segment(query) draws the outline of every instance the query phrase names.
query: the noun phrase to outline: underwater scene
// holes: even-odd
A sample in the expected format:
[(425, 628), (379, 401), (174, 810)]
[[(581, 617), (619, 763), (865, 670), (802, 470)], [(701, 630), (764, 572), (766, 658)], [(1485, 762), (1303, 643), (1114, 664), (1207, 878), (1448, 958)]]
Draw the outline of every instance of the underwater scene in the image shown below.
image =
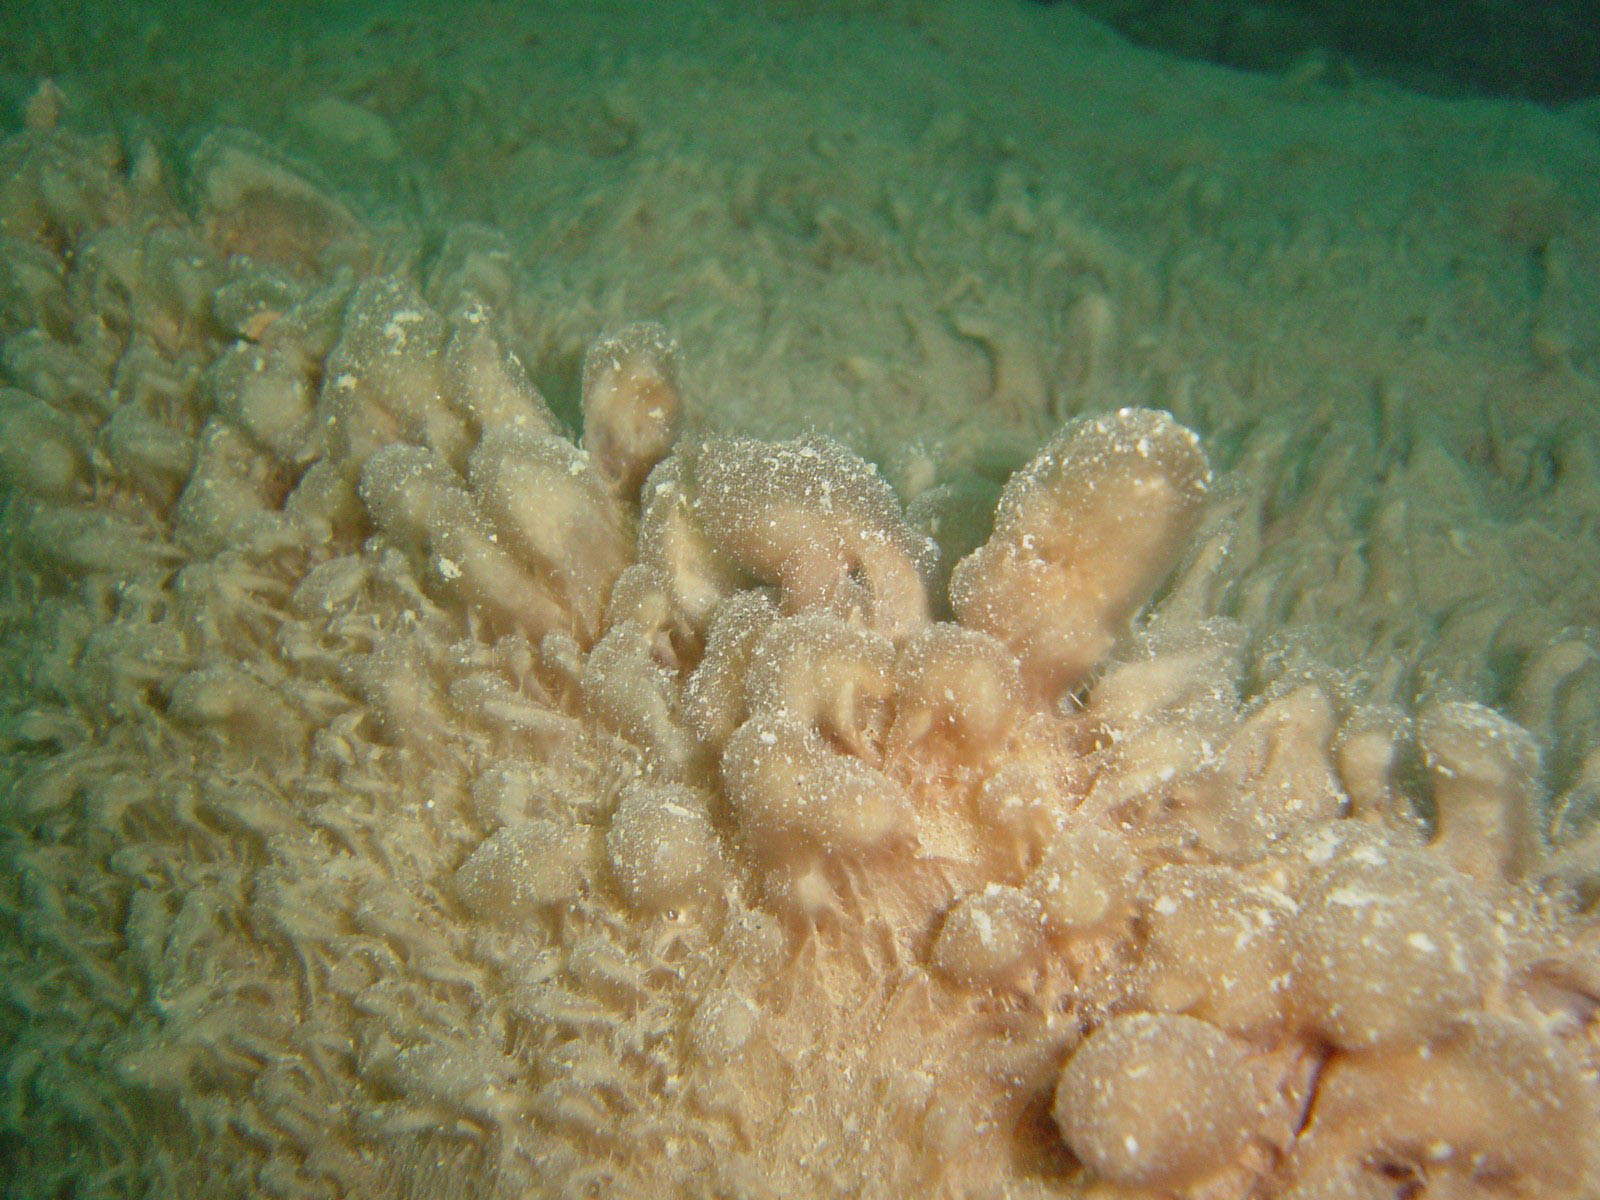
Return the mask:
[(1587, 6), (985, 0), (462, 0), (458, 3), (8, 3), (0, 11), (0, 1198), (20, 1200), (1598, 1200), (1600, 1140), (1600, 19)]

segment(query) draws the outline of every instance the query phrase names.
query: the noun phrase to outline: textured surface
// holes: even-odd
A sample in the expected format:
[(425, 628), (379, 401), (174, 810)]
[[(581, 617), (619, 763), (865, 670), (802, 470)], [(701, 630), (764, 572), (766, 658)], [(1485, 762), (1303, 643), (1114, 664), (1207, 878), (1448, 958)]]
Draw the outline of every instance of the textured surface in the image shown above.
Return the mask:
[(174, 210), (149, 159), (131, 163), (43, 123), (5, 147), (11, 336), (4, 420), (33, 451), (8, 463), (6, 1002), (21, 1022), (6, 1070), (18, 1194), (139, 1192), (226, 1195), (1071, 1195), (1089, 1172), (1119, 1195), (1345, 1196), (1480, 1185), (1485, 1194), (1578, 1197), (1594, 1186), (1596, 958), (1593, 850), (1547, 851), (1533, 792), (1538, 749), (1511, 720), (1464, 700), (1425, 706), (1415, 734), (1431, 789), (1409, 793), (1394, 763), (1411, 735), (1333, 673), (1295, 662), (1239, 698), (1245, 626), (1193, 610), (1229, 578), (1203, 551), (1113, 666), (1104, 661), (1191, 537), (1225, 511), (1197, 437), (1164, 414), (1132, 408), (1069, 423), (1002, 491), (991, 534), (951, 575), (956, 623), (937, 621), (938, 539), (915, 531), (877, 470), (829, 439), (673, 441), (677, 348), (659, 327), (631, 327), (597, 346), (584, 373), (585, 449), (569, 441), (498, 337), (481, 255), (446, 256), (427, 278), (376, 273), (382, 246), (332, 200), (253, 151), (212, 141), (195, 158), (196, 217)]
[[(413, 75), (399, 61), (427, 28), (384, 20), (321, 31), (298, 66), (237, 78), (223, 23), (161, 28), (114, 48), (126, 69), (38, 86), (0, 157), (0, 464), (5, 490), (0, 1124), (12, 1195), (787, 1196), (1583, 1197), (1593, 1193), (1597, 1002), (1597, 459), (1584, 408), (1595, 400), (1593, 145), (1551, 117), (1224, 77), (1152, 61), (1078, 26), (1062, 54), (1001, 58), (985, 39), (1019, 32), (1022, 8), (841, 2), (717, 8), (718, 24), (639, 30), (620, 61), (594, 51), (607, 6), (549, 6), (535, 37), (498, 9)], [(175, 38), (215, 48), (215, 71), (187, 73), (149, 140), (118, 118), (170, 76), (142, 70)], [(814, 79), (870, 88), (885, 104), (869, 119), (837, 109)], [(85, 110), (129, 137), (83, 137)], [(339, 188), (290, 159), (310, 146)]]

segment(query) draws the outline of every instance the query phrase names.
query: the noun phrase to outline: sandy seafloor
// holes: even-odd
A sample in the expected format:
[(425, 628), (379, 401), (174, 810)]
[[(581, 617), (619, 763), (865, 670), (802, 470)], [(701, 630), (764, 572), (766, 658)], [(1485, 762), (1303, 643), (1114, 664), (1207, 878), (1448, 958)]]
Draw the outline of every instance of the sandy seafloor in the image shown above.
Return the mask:
[(657, 319), (682, 341), (684, 402), (696, 429), (780, 436), (821, 429), (878, 463), (908, 500), (939, 480), (986, 497), (1067, 417), (1133, 403), (1167, 409), (1200, 433), (1220, 473), (1237, 466), (1261, 533), (1227, 609), (1264, 638), (1310, 646), (1382, 702), (1438, 691), (1510, 710), (1544, 741), (1550, 818), (1572, 839), (1600, 820), (1596, 657), (1578, 657), (1555, 701), (1521, 691), (1526, 666), (1554, 639), (1593, 647), (1600, 630), (1600, 124), (1507, 100), (1434, 100), (1371, 79), (1325, 81), (1314, 62), (1287, 77), (1248, 76), (1139, 49), (1069, 9), (992, 0), (779, 0), (420, 5), (55, 5), (11, 0), (0, 20), (0, 91), (8, 133), (43, 76), (64, 91), (64, 127), (155, 141), (182, 189), (186, 156), (206, 133), (225, 126), (257, 137), (424, 261), (450, 229), (471, 221), (503, 232), (516, 258), (514, 346), (556, 411), (574, 420), (582, 349), (603, 328)]

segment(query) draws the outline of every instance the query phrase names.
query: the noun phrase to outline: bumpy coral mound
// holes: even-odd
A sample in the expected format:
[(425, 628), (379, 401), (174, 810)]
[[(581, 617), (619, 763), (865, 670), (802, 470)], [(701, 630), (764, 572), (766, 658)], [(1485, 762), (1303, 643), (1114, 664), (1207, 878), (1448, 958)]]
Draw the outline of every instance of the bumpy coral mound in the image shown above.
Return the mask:
[[(1538, 742), (1506, 717), (1444, 694), (1413, 719), (1301, 659), (1247, 681), (1247, 635), (1206, 585), (1221, 514), (1198, 438), (1164, 414), (1128, 408), (1069, 423), (1004, 490), (992, 534), (951, 573), (949, 622), (928, 586), (946, 567), (876, 469), (830, 439), (681, 441), (678, 348), (661, 328), (635, 325), (597, 341), (582, 369), (582, 441), (569, 439), (517, 360), (503, 250), (481, 229), (455, 233), (426, 267), (255, 146), (218, 136), (193, 159), (193, 214), (176, 207), (156, 156), (56, 132), (46, 122), (0, 148), (4, 602), (3, 1124), (16, 1196), (773, 1197), (1592, 1197), (1600, 1186), (1600, 948), (1587, 843), (1547, 848), (1538, 817)], [(1188, 569), (1163, 601), (1156, 591), (1198, 527)], [(1404, 770), (1415, 723), (1421, 771)]]

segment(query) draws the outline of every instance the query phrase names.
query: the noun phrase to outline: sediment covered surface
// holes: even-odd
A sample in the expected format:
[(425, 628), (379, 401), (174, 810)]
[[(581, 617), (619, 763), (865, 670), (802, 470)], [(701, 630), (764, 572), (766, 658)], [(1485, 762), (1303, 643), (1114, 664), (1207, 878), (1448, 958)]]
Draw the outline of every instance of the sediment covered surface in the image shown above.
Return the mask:
[(0, 152), (0, 456), (4, 492), (0, 1115), (12, 1195), (441, 1196), (1590, 1197), (1599, 1186), (1600, 858), (1600, 470), (1591, 423), (1600, 340), (1594, 137), (1575, 117), (1169, 64), (1056, 10), (909, 3), (692, 7), (621, 39), (606, 8), (482, 11), (468, 36), (396, 16), (242, 43), (224, 16), (92, 43), (123, 69), (39, 83), (51, 38), (6, 65), (20, 117)]

